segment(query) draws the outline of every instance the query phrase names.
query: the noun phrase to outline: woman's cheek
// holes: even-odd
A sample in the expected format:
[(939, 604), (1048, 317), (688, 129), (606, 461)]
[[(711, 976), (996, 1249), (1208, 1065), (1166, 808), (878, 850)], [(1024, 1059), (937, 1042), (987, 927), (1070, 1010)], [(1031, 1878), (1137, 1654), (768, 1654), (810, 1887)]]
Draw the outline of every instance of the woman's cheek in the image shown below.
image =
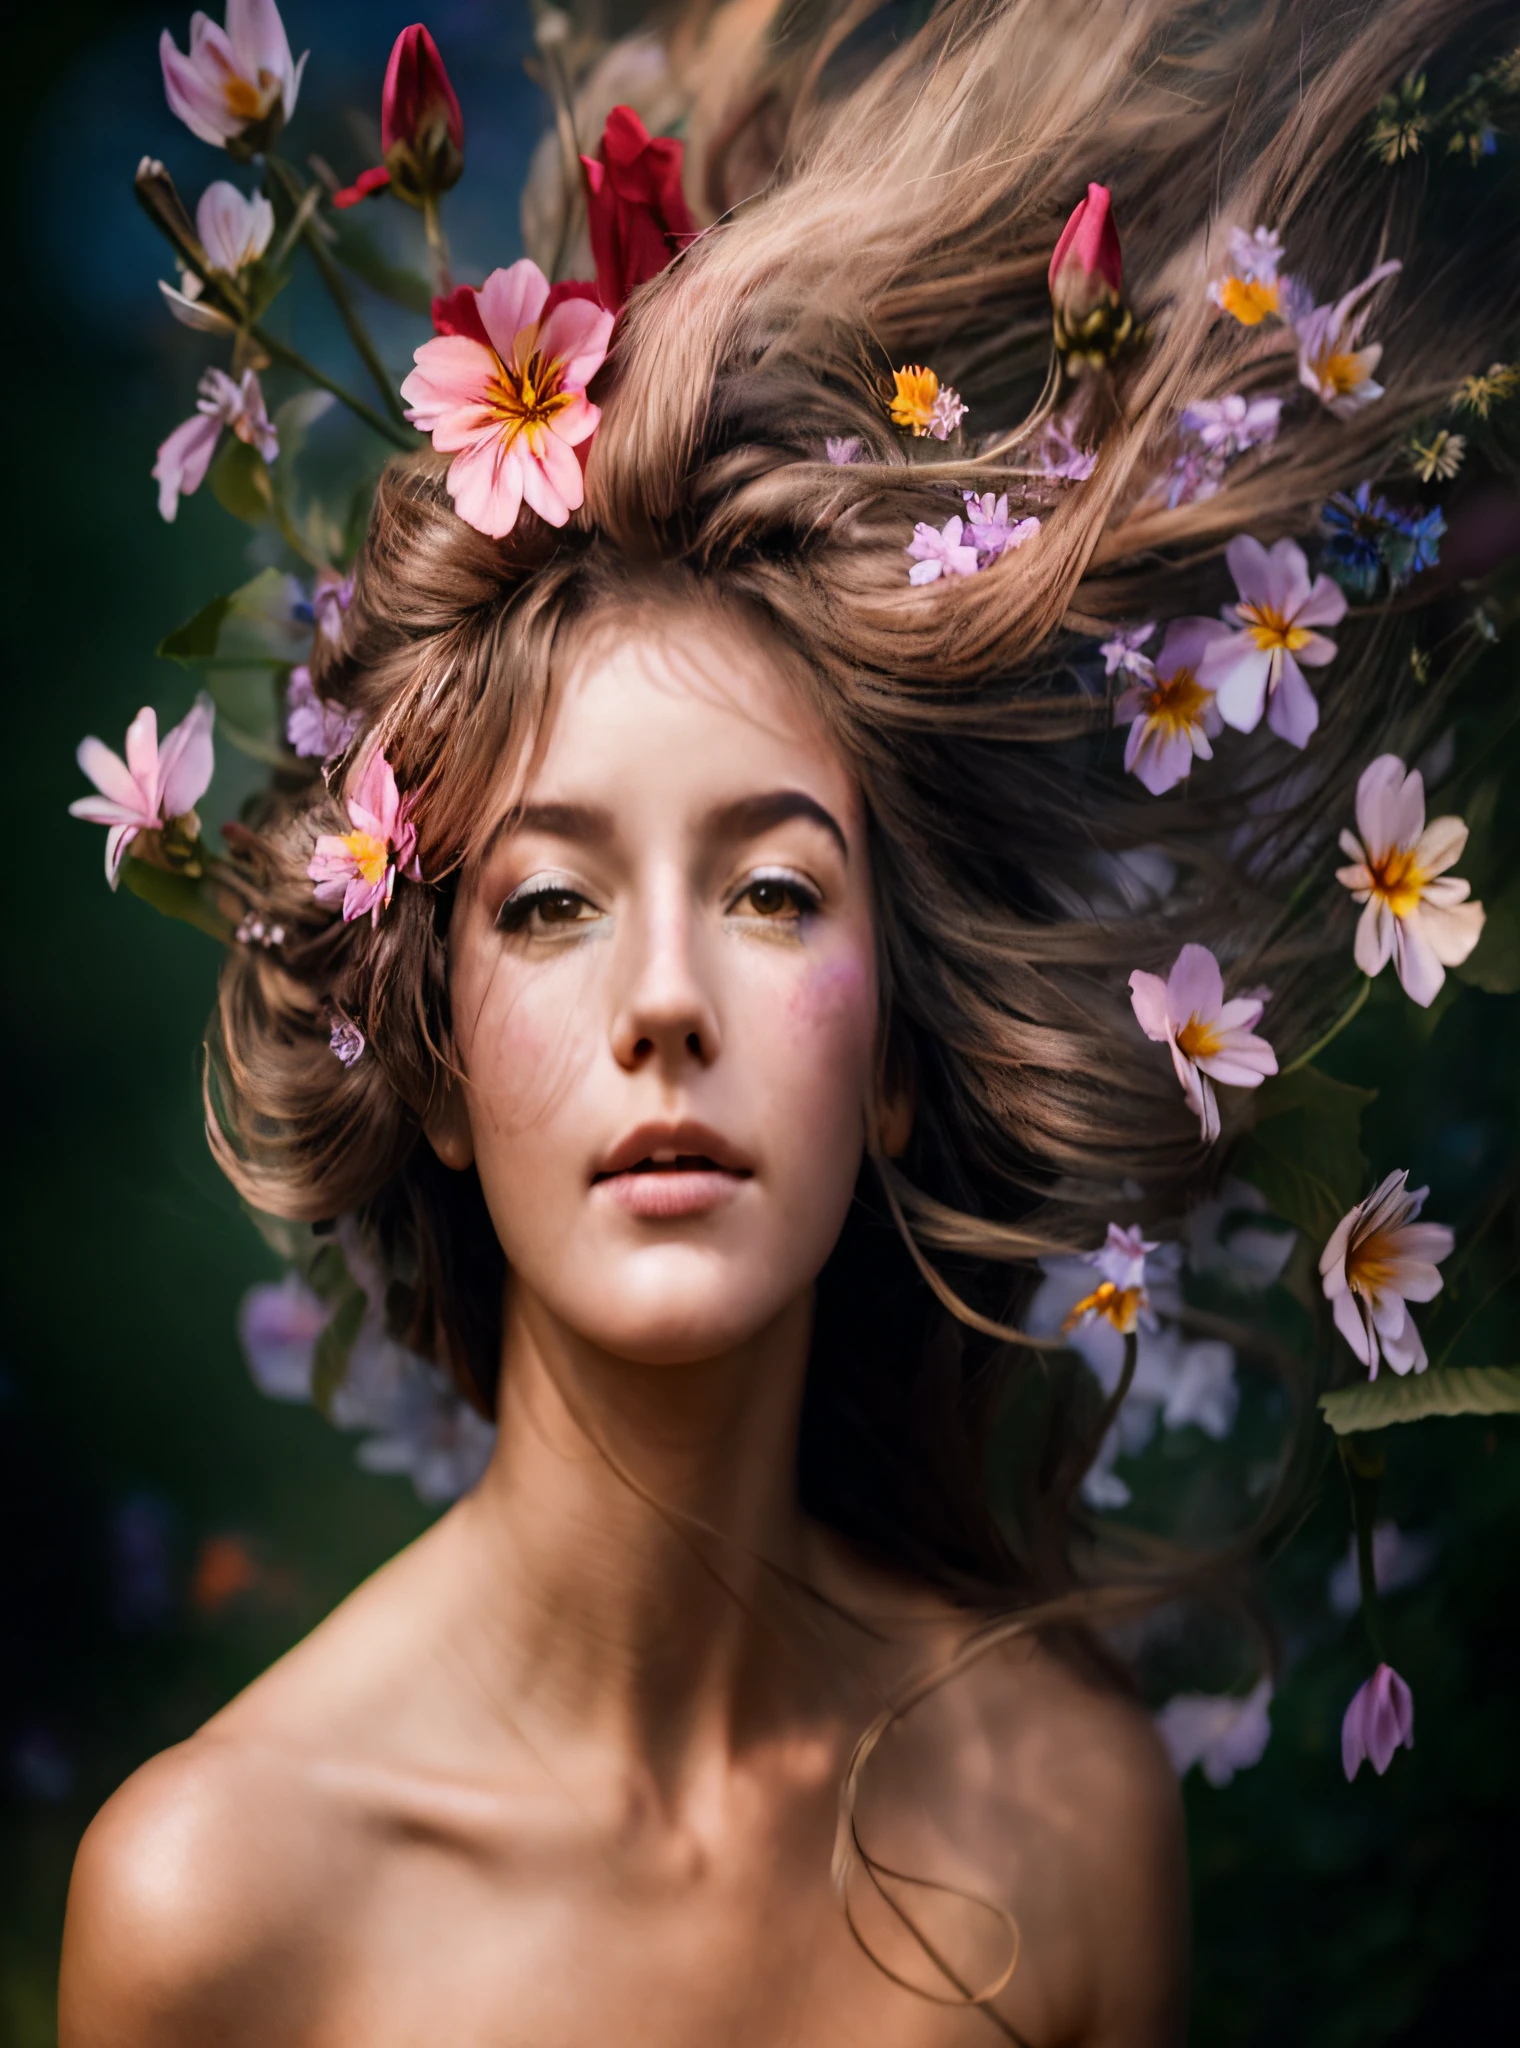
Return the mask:
[(585, 1005), (559, 1000), (547, 977), (513, 987), (499, 974), (471, 1036), (467, 1062), (475, 1099), (478, 1140), (487, 1133), (508, 1141), (553, 1127), (558, 1106), (575, 1098), (575, 1090), (594, 1054), (594, 1035)]
[(812, 963), (789, 997), (787, 1016), (792, 1056), (810, 1072), (822, 1092), (845, 1091), (852, 1106), (861, 1098), (875, 1044), (877, 996), (874, 961), (868, 951), (850, 949)]

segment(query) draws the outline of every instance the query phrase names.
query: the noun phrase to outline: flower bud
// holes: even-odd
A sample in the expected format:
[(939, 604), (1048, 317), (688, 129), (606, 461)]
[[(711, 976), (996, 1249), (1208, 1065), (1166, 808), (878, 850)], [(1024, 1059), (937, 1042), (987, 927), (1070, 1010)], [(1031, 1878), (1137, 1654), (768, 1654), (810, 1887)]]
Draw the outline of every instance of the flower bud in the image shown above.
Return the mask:
[(1110, 194), (1107, 187), (1090, 183), (1087, 196), (1074, 210), (1056, 244), (1049, 271), (1056, 343), (1070, 375), (1103, 367), (1123, 349), (1133, 334), (1133, 317), (1122, 295), (1122, 256), (1110, 208)]
[(1378, 1775), (1385, 1773), (1398, 1746), (1413, 1748), (1413, 1709), (1411, 1692), (1406, 1682), (1384, 1662), (1353, 1696), (1343, 1719), (1342, 1738), (1343, 1765), (1348, 1782), (1355, 1777), (1363, 1759), (1371, 1762)]
[(463, 130), (461, 110), (437, 46), (426, 27), (416, 23), (403, 31), (392, 48), (382, 91), (381, 129), (384, 164), (361, 172), (354, 185), (334, 194), (334, 204), (343, 209), (387, 186), (406, 202), (420, 208), (457, 184), (463, 169)]

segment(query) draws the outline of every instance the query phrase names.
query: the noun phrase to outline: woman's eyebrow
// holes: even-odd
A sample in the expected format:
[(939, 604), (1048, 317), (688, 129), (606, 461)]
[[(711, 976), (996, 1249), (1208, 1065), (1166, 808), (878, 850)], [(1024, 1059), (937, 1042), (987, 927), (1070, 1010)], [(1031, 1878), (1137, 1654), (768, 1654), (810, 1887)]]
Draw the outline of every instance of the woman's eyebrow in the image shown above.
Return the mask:
[(843, 857), (848, 861), (849, 849), (844, 831), (830, 812), (813, 798), (798, 790), (781, 790), (735, 800), (718, 808), (710, 816), (709, 829), (715, 838), (742, 839), (753, 837), (793, 818), (804, 818), (821, 827), (835, 840)]
[(488, 841), (482, 858), (488, 858), (503, 839), (521, 832), (538, 832), (548, 836), (590, 845), (605, 845), (614, 835), (614, 823), (611, 812), (601, 807), (569, 802), (548, 802), (517, 805), (503, 817)]

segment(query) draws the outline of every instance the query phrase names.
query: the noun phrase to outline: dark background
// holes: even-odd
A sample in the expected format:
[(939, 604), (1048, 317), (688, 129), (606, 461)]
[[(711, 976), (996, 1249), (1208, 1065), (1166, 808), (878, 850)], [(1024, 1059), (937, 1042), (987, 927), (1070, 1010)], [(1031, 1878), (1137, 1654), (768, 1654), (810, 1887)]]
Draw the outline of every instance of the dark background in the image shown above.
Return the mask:
[[(29, 9), (10, 29), (6, 180), (13, 301), (4, 329), (9, 505), (6, 699), (12, 736), (3, 934), (8, 1272), (0, 1365), (0, 2044), (42, 2048), (53, 2042), (57, 1951), (70, 1859), (92, 1812), (141, 1759), (186, 1735), (427, 1521), (406, 1480), (358, 1473), (347, 1441), (309, 1410), (273, 1405), (253, 1390), (233, 1323), (243, 1289), (277, 1269), (209, 1160), (201, 1132), (197, 1049), (217, 970), (214, 946), (103, 885), (101, 832), (65, 815), (85, 786), (71, 757), (87, 730), (115, 745), (140, 704), (155, 702), (164, 726), (184, 715), (194, 682), (151, 652), (164, 633), (260, 566), (242, 529), (204, 491), (165, 529), (148, 475), (157, 443), (189, 410), (209, 343), (172, 325), (153, 286), (168, 264), (130, 192), (139, 155), (161, 155), (190, 199), (228, 166), (176, 124), (163, 105), (155, 42), (166, 21), (183, 45), (189, 9), (76, 3)], [(1268, 1581), (1290, 1655), (1266, 1759), (1221, 1792), (1189, 1779), (1198, 1941), (1194, 2039), (1203, 2044), (1477, 2043), (1513, 2038), (1515, 1848), (1520, 1822), (1520, 1423), (1450, 1421), (1391, 1432), (1387, 1511), (1441, 1543), (1432, 1573), (1388, 1605), (1395, 1663), (1415, 1688), (1419, 1742), (1383, 1779), (1340, 1775), (1339, 1714), (1369, 1665), (1358, 1627), (1330, 1614), (1323, 1582), (1347, 1542), (1345, 1491), (1329, 1466), (1294, 1545)], [(1457, 985), (1429, 1017), (1400, 998), (1390, 976), (1324, 1065), (1380, 1092), (1363, 1134), (1376, 1172), (1405, 1163), (1434, 1185), (1429, 1214), (1459, 1224), (1478, 1213), (1515, 1157), (1520, 998)], [(470, 172), (448, 210), (459, 274), (470, 279), (518, 254), (517, 195), (546, 110), (520, 69), (528, 22), (521, 0), (443, 0), (428, 13), (464, 101)], [(344, 108), (375, 109), (387, 51), (410, 11), (360, 0), (292, 0), (285, 13), (294, 51), (313, 47), (289, 152), (323, 146), (347, 176), (377, 155)], [(306, 352), (337, 363), (345, 350), (318, 300), (292, 291), (277, 315)], [(1486, 1319), (1496, 1364), (1520, 1357), (1512, 1296)], [(388, 359), (403, 367), (417, 325), (398, 315), (376, 322)], [(240, 791), (224, 753), (207, 817), (224, 817)], [(1498, 820), (1487, 860), (1513, 845), (1514, 823)]]

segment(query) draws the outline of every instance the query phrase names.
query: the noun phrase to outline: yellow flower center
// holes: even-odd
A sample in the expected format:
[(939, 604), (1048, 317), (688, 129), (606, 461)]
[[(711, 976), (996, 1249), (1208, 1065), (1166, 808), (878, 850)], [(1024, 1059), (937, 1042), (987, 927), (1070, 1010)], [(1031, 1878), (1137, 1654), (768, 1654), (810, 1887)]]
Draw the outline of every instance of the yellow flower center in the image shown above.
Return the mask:
[(224, 80), (223, 97), (228, 113), (243, 122), (259, 121), (268, 112), (279, 92), (279, 80), (261, 70), (257, 84), (236, 73), (228, 73)]
[(1388, 1235), (1376, 1230), (1348, 1253), (1346, 1264), (1347, 1281), (1352, 1292), (1371, 1302), (1376, 1300), (1388, 1288), (1392, 1278), (1396, 1251)]
[(1333, 348), (1314, 360), (1313, 366), (1317, 379), (1337, 397), (1343, 396), (1355, 390), (1363, 381), (1363, 372), (1360, 360), (1356, 353)]
[(386, 842), (360, 828), (342, 836), (342, 841), (363, 880), (372, 885), (383, 881), (389, 861), (389, 849)]
[(891, 420), (900, 427), (911, 428), (915, 435), (924, 436), (929, 431), (933, 408), (940, 391), (940, 382), (934, 370), (918, 366), (909, 366), (894, 372), (895, 391), (889, 407)]
[(575, 395), (560, 388), (566, 364), (563, 358), (544, 359), (538, 348), (529, 348), (523, 358), (520, 338), (509, 365), (496, 355), (494, 371), (487, 385), (486, 403), (493, 417), (502, 424), (504, 445), (509, 446), (522, 433), (535, 456), (541, 452), (542, 437), (553, 418), (571, 404)]
[(1393, 914), (1400, 918), (1407, 917), (1418, 907), (1428, 878), (1415, 862), (1414, 850), (1394, 847), (1375, 858), (1369, 856), (1367, 863), (1374, 894), (1386, 901)]
[(1278, 284), (1229, 276), (1222, 281), (1219, 292), (1219, 301), (1223, 309), (1230, 313), (1243, 325), (1255, 326), (1268, 316), (1277, 314), (1280, 309), (1280, 292)]
[(1091, 1316), (1107, 1321), (1121, 1334), (1129, 1334), (1135, 1329), (1139, 1311), (1145, 1300), (1144, 1290), (1139, 1288), (1122, 1289), (1106, 1279), (1090, 1294), (1077, 1303), (1063, 1321), (1062, 1334), (1068, 1334)]
[(1198, 683), (1192, 669), (1181, 665), (1168, 679), (1157, 678), (1151, 686), (1146, 711), (1149, 722), (1162, 728), (1167, 739), (1182, 736), (1200, 723), (1210, 695)]
[(1258, 648), (1264, 651), (1284, 650), (1294, 654), (1312, 638), (1310, 630), (1294, 623), (1271, 605), (1242, 602), (1238, 610)]
[(1195, 1012), (1177, 1034), (1177, 1043), (1184, 1056), (1195, 1063), (1218, 1054), (1223, 1045), (1212, 1022), (1200, 1019)]

